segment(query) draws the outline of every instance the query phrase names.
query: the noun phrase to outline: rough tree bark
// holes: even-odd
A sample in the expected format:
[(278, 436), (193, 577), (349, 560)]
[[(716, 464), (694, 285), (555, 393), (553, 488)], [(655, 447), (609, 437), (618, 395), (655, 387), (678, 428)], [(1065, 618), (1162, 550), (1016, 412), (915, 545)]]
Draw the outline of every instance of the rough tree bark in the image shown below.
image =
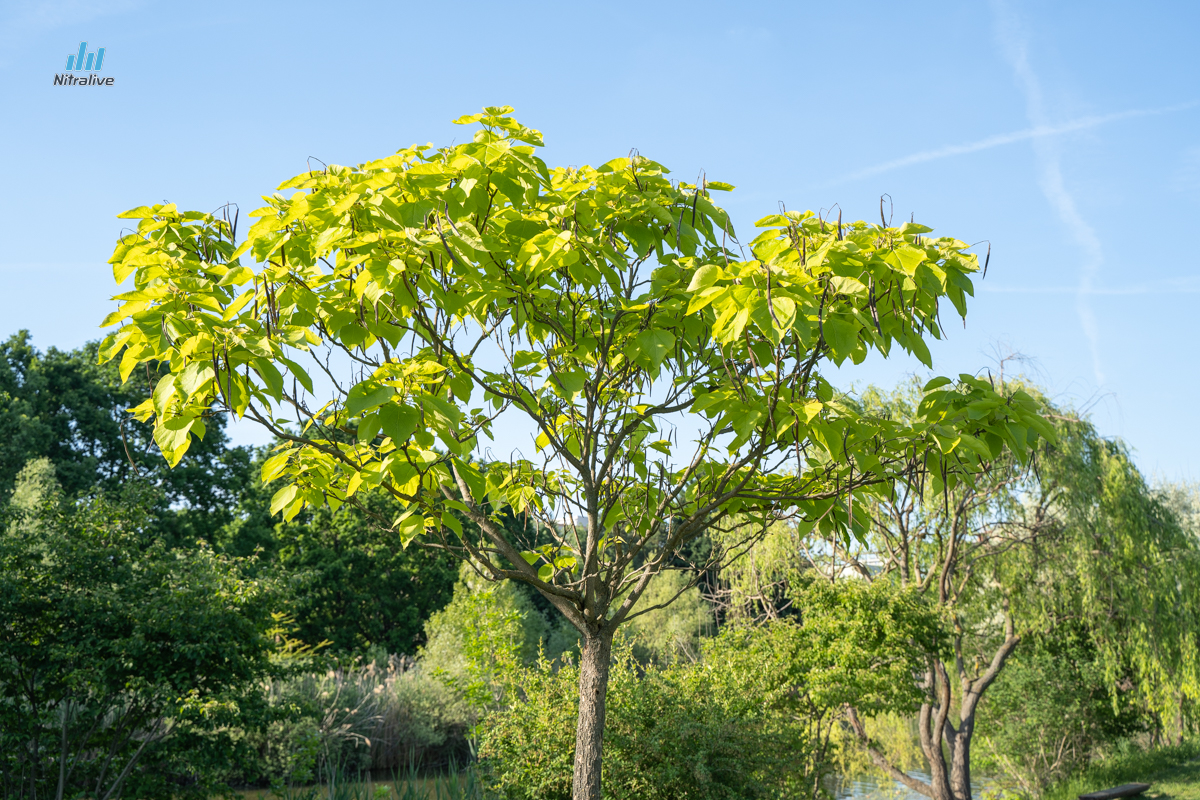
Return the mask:
[(609, 678), (612, 632), (611, 628), (585, 638), (580, 661), (579, 705), (572, 794), (573, 800), (600, 800), (603, 735), (605, 726), (606, 696)]

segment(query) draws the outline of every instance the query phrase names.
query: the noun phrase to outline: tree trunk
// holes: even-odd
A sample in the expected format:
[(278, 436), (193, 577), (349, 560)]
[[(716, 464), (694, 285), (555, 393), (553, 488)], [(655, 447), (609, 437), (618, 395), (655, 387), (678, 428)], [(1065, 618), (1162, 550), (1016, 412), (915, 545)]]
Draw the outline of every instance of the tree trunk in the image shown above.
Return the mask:
[(584, 640), (580, 664), (579, 701), (572, 795), (573, 800), (600, 800), (602, 796), (601, 781), (602, 750), (613, 631), (602, 631), (595, 635), (589, 635)]
[(930, 774), (929, 790), (933, 800), (957, 800), (953, 795), (941, 743), (945, 724), (945, 716), (942, 709), (929, 703), (924, 703), (921, 707), (919, 719), (919, 734), (920, 744), (929, 766)]
[(950, 783), (950, 789), (954, 800), (971, 800), (972, 794), (970, 771), (970, 749), (973, 730), (974, 712), (972, 711), (970, 717), (962, 720), (959, 728), (953, 737), (953, 746), (951, 750)]
[[(951, 754), (950, 777), (950, 788), (954, 800), (972, 800), (970, 765), (970, 753), (978, 705), (984, 694), (996, 679), (1021, 639), (1015, 633), (1011, 617), (1006, 617), (1005, 629), (1006, 639), (994, 654), (988, 669), (978, 678), (970, 679), (963, 668), (961, 655), (956, 660), (961, 681), (960, 722), (957, 729), (947, 722), (943, 734)], [(956, 646), (956, 654), (962, 650)]]

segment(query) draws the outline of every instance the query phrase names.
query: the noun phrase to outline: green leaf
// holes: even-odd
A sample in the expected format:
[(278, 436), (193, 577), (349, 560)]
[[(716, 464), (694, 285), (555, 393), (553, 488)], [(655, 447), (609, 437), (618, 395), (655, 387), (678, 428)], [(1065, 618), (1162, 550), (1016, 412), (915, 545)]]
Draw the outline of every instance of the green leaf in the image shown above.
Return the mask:
[(374, 440), (380, 431), (382, 423), (381, 415), (378, 412), (365, 415), (360, 422), (357, 429), (357, 440), (361, 443), (368, 443)]
[(178, 376), (177, 384), (186, 397), (191, 397), (207, 387), (215, 379), (215, 373), (210, 363), (198, 361), (188, 364)]
[(374, 386), (367, 384), (360, 384), (352, 388), (347, 399), (347, 410), (352, 416), (356, 416), (366, 410), (377, 407), (385, 403), (396, 394), (396, 390), (390, 386)]
[(275, 515), (294, 501), (298, 493), (298, 487), (294, 484), (289, 484), (279, 490), (273, 495), (270, 506), (270, 514)]
[(913, 275), (919, 265), (923, 263), (927, 258), (925, 251), (919, 248), (907, 244), (899, 247), (895, 252), (901, 267), (907, 274)]
[(920, 335), (914, 333), (906, 337), (912, 352), (927, 368), (932, 368), (932, 359), (931, 354), (924, 340)]
[(449, 512), (444, 512), (441, 516), (441, 521), (443, 526), (451, 529), (455, 534), (461, 538), (463, 533), (463, 529), (462, 524), (459, 519)]
[(635, 336), (633, 341), (630, 355), (635, 362), (657, 370), (674, 346), (677, 338), (669, 331), (652, 329), (640, 333)]
[(722, 275), (722, 270), (718, 267), (714, 265), (703, 265), (694, 273), (687, 290), (693, 292), (707, 288), (715, 283)]
[(586, 375), (581, 371), (563, 371), (555, 374), (555, 378), (562, 389), (568, 396), (572, 398), (583, 390), (586, 382)]
[(398, 446), (408, 441), (416, 430), (421, 421), (420, 412), (413, 408), (393, 403), (389, 403), (380, 407), (378, 413), (380, 427), (385, 435), (392, 439), (393, 443)]
[(147, 206), (138, 206), (138, 207), (119, 213), (116, 218), (123, 219), (143, 219), (155, 217), (155, 212)]
[(825, 338), (836, 358), (843, 358), (849, 355), (857, 343), (858, 326), (855, 322), (843, 316), (837, 314), (833, 314), (823, 321), (823, 329)]
[(267, 358), (258, 358), (253, 361), (255, 370), (263, 380), (270, 396), (277, 402), (281, 400), (283, 388), (283, 378), (277, 367)]
[(307, 392), (312, 393), (314, 389), (312, 381), (307, 372), (292, 360), (282, 356), (278, 359), (287, 367), (290, 373), (299, 381), (300, 385), (304, 387)]
[(932, 379), (923, 386), (922, 391), (926, 393), (951, 384), (952, 380), (948, 377), (940, 376)]
[(424, 517), (413, 510), (410, 511), (397, 520), (396, 530), (400, 537), (401, 541), (402, 547), (406, 548), (415, 538), (424, 532), (425, 522)]
[[(291, 455), (291, 451), (285, 451), (267, 459), (263, 464), (261, 471), (261, 482), (268, 483), (276, 479), (284, 473)], [(272, 514), (276, 512), (273, 509)]]

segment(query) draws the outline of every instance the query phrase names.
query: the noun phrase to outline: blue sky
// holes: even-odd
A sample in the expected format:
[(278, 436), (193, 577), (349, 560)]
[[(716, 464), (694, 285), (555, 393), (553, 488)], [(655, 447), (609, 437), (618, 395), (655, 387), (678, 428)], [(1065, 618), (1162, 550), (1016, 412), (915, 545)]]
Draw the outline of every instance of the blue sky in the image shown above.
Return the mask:
[[(0, 336), (28, 327), (39, 347), (71, 348), (97, 336), (115, 289), (106, 262), (126, 208), (162, 200), (209, 211), (231, 200), (247, 211), (313, 157), (329, 163), (356, 164), (415, 142), (447, 143), (465, 134), (449, 120), (488, 104), (511, 104), (522, 121), (545, 132), (550, 163), (602, 163), (635, 147), (689, 181), (701, 171), (739, 187), (725, 202), (746, 240), (754, 220), (778, 207), (826, 209), (838, 204), (847, 218), (878, 219), (880, 194), (890, 194), (897, 217), (915, 216), (941, 233), (992, 244), (991, 264), (967, 316), (934, 351), (936, 372), (952, 374), (996, 367), (997, 353), (1021, 353), (1025, 370), (1062, 402), (1089, 408), (1101, 432), (1127, 440), (1147, 474), (1170, 480), (1200, 480), (1200, 428), (1191, 416), (1200, 381), (1193, 356), (1200, 282), (1194, 238), (1200, 230), (1200, 53), (1200, 4), (1108, 2), (734, 3), (613, 2), (597, 3), (168, 3), (163, 2), (0, 2), (0, 151), (6, 155), (0, 205)], [(51, 84), (81, 41), (107, 49), (102, 74), (116, 79), (111, 87), (64, 87)], [(840, 373), (837, 380), (891, 384), (921, 367), (913, 361), (876, 361)], [(234, 438), (261, 440), (239, 425)]]

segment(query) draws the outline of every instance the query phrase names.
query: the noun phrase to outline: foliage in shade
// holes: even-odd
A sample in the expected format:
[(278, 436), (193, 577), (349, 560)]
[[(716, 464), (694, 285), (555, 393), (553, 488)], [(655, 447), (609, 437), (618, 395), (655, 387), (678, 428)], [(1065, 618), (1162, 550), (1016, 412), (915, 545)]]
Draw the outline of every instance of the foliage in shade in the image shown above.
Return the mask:
[(1129, 682), (1113, 691), (1094, 646), (1083, 626), (1066, 624), (1054, 631), (1032, 635), (1024, 641), (989, 694), (981, 713), (981, 767), (1028, 796), (1043, 796), (1050, 786), (1084, 770), (1099, 753), (1143, 730), (1147, 721)]
[(29, 790), (30, 796), (53, 796), (57, 789), (75, 797), (162, 796), (182, 787), (169, 788), (175, 766), (171, 740), (191, 729), (237, 718), (238, 694), (269, 671), (271, 587), (242, 577), (237, 563), (216, 555), (209, 549), (171, 550), (148, 528), (145, 488), (134, 486), (123, 496), (101, 496), (72, 504), (60, 495), (50, 462), (41, 458), (22, 470), (0, 534), (0, 763), (0, 791), (9, 797)]
[(373, 647), (389, 653), (414, 655), (424, 640), (423, 631), (426, 620), (449, 602), (459, 562), (448, 554), (421, 548), (404, 549), (396, 536), (371, 523), (369, 513), (392, 517), (401, 512), (396, 501), (380, 492), (365, 493), (361, 500), (367, 511), (348, 506), (334, 512), (327, 508), (317, 509), (305, 519), (284, 524), (271, 535), (278, 548), (275, 567), (291, 581), (292, 602), (290, 610), (297, 622), (296, 637), (313, 644), (327, 640), (333, 652), (347, 655)]
[(123, 384), (115, 364), (97, 364), (98, 342), (67, 352), (51, 348), (43, 353), (34, 347), (27, 332), (21, 330), (0, 344), (0, 498), (12, 491), (18, 472), (33, 458), (47, 458), (53, 463), (56, 479), (68, 496), (75, 497), (98, 488), (113, 490), (136, 478), (157, 486), (161, 497), (154, 515), (162, 533), (174, 543), (190, 543), (200, 539), (213, 543), (214, 531), (232, 520), (229, 511), (235, 504), (241, 489), (252, 477), (249, 451), (229, 446), (222, 418), (210, 419), (211, 433), (174, 469), (168, 469), (155, 450), (152, 427), (135, 419), (127, 412), (151, 394), (159, 364), (147, 364), (136, 377)]

